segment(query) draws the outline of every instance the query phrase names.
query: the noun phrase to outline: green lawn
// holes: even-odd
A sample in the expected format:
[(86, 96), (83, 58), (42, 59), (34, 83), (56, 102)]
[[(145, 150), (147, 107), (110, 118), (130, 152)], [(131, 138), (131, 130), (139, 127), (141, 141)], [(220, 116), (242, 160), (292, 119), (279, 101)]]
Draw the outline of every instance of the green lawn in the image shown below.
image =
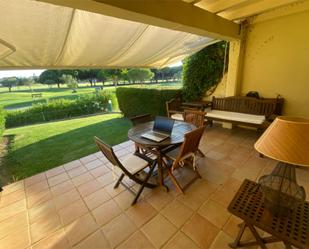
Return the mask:
[[(12, 88), (12, 92), (8, 92), (8, 88), (0, 87), (0, 105), (9, 110), (12, 109), (27, 107), (31, 106), (34, 103), (43, 102), (54, 99), (61, 98), (73, 99), (83, 94), (90, 94), (95, 92), (95, 88), (86, 83), (84, 84), (79, 84), (79, 88), (77, 89), (77, 93), (72, 94), (72, 90), (62, 85), (61, 88), (57, 88), (56, 86), (50, 87), (46, 85), (38, 84), (32, 87), (32, 91), (28, 87), (21, 86)], [(127, 87), (132, 87), (155, 88), (178, 88), (182, 87), (181, 83), (171, 83), (161, 82), (163, 83), (147, 85), (147, 83), (140, 85), (127, 85)], [(110, 86), (103, 88), (111, 93), (112, 101), (114, 110), (118, 110), (118, 105), (117, 100), (115, 94), (115, 87)], [(42, 98), (32, 99), (31, 92), (38, 93), (42, 93)], [(102, 86), (99, 82), (98, 86)]]
[(117, 144), (127, 140), (127, 132), (131, 125), (128, 119), (124, 118), (119, 114), (107, 114), (105, 115), (100, 115), (63, 121), (53, 122), (44, 124), (28, 126), (6, 130), (4, 135), (8, 136), (11, 142), (11, 147), (4, 162), (4, 170), (5, 174), (10, 176), (15, 179), (21, 179), (77, 159), (95, 152), (97, 149), (93, 141), (93, 136), (98, 136), (111, 145)]

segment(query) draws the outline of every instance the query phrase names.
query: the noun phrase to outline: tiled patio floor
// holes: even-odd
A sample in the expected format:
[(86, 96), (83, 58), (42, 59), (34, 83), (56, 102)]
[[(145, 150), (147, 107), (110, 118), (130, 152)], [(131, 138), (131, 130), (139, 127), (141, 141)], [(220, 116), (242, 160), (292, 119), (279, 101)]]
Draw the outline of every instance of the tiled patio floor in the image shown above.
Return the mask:
[[(0, 209), (0, 248), (7, 249), (19, 248), (45, 249), (52, 248), (56, 249), (73, 248), (77, 249), (112, 248), (184, 248), (188, 249), (201, 248), (221, 249), (228, 248), (227, 244), (235, 238), (240, 220), (227, 212), (226, 207), (243, 180), (247, 178), (255, 180), (260, 176), (271, 171), (275, 163), (265, 158), (260, 158), (253, 148), (253, 144), (258, 136), (257, 132), (241, 129), (226, 130), (219, 127), (213, 127), (206, 130), (200, 147), (207, 157), (198, 159), (198, 166), (203, 178), (189, 187), (184, 195), (177, 193), (168, 180), (171, 191), (167, 193), (162, 189), (148, 190), (144, 192), (143, 196), (135, 206), (130, 206), (133, 197), (131, 193), (120, 186), (117, 190), (112, 189), (115, 179), (110, 165), (101, 153), (96, 153), (18, 182), (6, 186), (1, 194)], [(303, 185), (309, 194), (309, 170), (297, 169), (299, 183)], [(126, 142), (115, 147), (119, 156), (123, 156), (134, 151), (134, 145), (130, 142)], [(283, 248), (282, 244), (274, 244), (271, 248)], [(248, 231), (245, 236), (249, 239), (251, 235)]]

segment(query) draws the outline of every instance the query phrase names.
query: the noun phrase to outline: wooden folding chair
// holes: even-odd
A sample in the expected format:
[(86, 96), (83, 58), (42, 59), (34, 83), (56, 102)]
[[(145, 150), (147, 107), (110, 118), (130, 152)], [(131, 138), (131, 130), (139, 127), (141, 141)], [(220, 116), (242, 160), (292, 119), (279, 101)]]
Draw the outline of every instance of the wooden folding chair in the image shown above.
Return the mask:
[[(184, 112), (183, 117), (184, 115), (184, 121), (188, 123), (190, 123), (194, 125), (199, 128), (205, 126), (205, 118), (206, 112), (194, 110), (190, 110), (186, 109)], [(202, 157), (205, 157), (204, 153), (199, 149), (198, 150), (198, 155)]]
[[(132, 193), (136, 196), (135, 197), (132, 203), (133, 206), (137, 201), (144, 188), (145, 187), (149, 188), (153, 188), (157, 186), (157, 185), (148, 182), (148, 181), (152, 174), (156, 165), (156, 161), (148, 158), (144, 155), (136, 153), (127, 156), (123, 159), (118, 160), (118, 159), (113, 150), (112, 147), (105, 143), (101, 140), (95, 136), (95, 142), (100, 150), (111, 163), (115, 166), (121, 169), (122, 173), (114, 186), (116, 188), (121, 184)], [(135, 182), (141, 185), (139, 189), (136, 193), (128, 186), (122, 181), (125, 175)], [(143, 180), (142, 173), (147, 167), (151, 167)]]
[[(184, 194), (184, 189), (194, 182), (197, 178), (201, 178), (201, 177), (196, 167), (195, 163), (196, 155), (198, 148), (199, 143), (204, 131), (204, 127), (200, 127), (186, 134), (185, 133), (185, 138), (183, 144), (179, 147), (175, 149), (164, 154), (164, 156), (168, 161), (172, 161), (172, 163), (166, 163), (168, 171), (168, 175), (171, 179), (173, 183), (180, 192)], [(196, 176), (185, 186), (181, 187), (173, 173), (177, 168), (188, 165), (189, 163), (190, 168), (194, 171)]]

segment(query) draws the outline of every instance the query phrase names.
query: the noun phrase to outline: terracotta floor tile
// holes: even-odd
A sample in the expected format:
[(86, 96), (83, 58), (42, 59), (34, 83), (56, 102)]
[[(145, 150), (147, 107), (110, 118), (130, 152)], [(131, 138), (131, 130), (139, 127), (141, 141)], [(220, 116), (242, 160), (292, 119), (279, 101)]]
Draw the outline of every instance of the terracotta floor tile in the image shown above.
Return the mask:
[(90, 214), (86, 214), (65, 227), (65, 232), (71, 245), (71, 246), (75, 246), (77, 243), (81, 241), (86, 237), (91, 234), (98, 229), (98, 227), (93, 218)]
[(73, 169), (82, 165), (82, 163), (78, 160), (74, 160), (76, 161), (72, 161), (63, 165), (63, 167), (66, 168), (64, 169), (68, 171)]
[(48, 178), (48, 183), (50, 187), (54, 186), (58, 184), (66, 181), (69, 180), (69, 175), (68, 177), (67, 173), (61, 173), (61, 174)]
[(2, 196), (0, 200), (0, 208), (4, 207), (13, 203), (20, 200), (25, 199), (25, 193), (24, 189), (20, 189), (20, 190), (15, 191), (6, 195)]
[(75, 189), (73, 189), (65, 193), (54, 198), (54, 202), (56, 207), (58, 210), (63, 208), (73, 203), (78, 200), (82, 200), (81, 199), (79, 192)]
[(109, 249), (111, 248), (108, 242), (101, 231), (100, 230), (92, 234), (88, 237), (79, 243), (75, 246), (74, 245), (74, 249)]
[(29, 233), (28, 229), (18, 229), (11, 233), (7, 236), (1, 239), (0, 240), (0, 248), (7, 249), (22, 249), (26, 248), (31, 245)]
[(73, 178), (82, 174), (88, 171), (87, 170), (84, 166), (80, 166), (78, 167), (77, 167), (71, 170), (67, 171), (68, 175), (72, 178)]
[(40, 182), (44, 180), (46, 180), (46, 176), (44, 172), (27, 178), (24, 180), (24, 183), (26, 187), (36, 183)]
[(98, 158), (94, 155), (93, 154), (89, 155), (79, 159), (83, 164), (86, 164), (97, 159)]
[(19, 201), (18, 201), (11, 204), (0, 209), (0, 222), (4, 220), (21, 212), (26, 210), (26, 200), (24, 199)]
[(36, 194), (44, 190), (49, 189), (49, 186), (47, 180), (43, 180), (43, 181), (36, 183), (27, 187), (26, 188), (26, 195), (29, 196)]
[(85, 166), (87, 169), (88, 170), (92, 170), (100, 166), (103, 166), (103, 162), (101, 160), (97, 159), (94, 160), (85, 164)]
[(111, 199), (110, 195), (109, 195), (105, 189), (100, 189), (96, 191), (85, 197), (84, 196), (84, 201), (90, 210), (92, 210), (98, 207), (102, 204)]
[(36, 193), (27, 197), (27, 206), (28, 208), (32, 208), (36, 206), (40, 205), (45, 202), (51, 199), (52, 199), (52, 195), (50, 190), (48, 189), (47, 189), (37, 193)]
[(30, 225), (30, 229), (31, 239), (32, 243), (36, 242), (46, 237), (56, 230), (60, 229), (62, 225), (61, 224), (58, 214), (56, 212), (52, 212), (45, 216), (43, 216)]
[[(239, 231), (239, 226), (237, 226), (243, 222), (240, 218), (239, 218), (233, 215), (229, 218), (229, 219), (225, 225), (222, 230), (228, 235), (234, 239), (235, 239)], [(250, 230), (247, 227), (244, 232), (242, 237), (242, 241), (248, 241), (254, 239), (254, 238)], [(260, 232), (259, 229), (258, 232)]]
[(151, 243), (145, 236), (142, 232), (138, 231), (137, 231), (118, 247), (116, 248), (119, 249), (153, 249), (155, 248)]
[(2, 196), (4, 196), (11, 193), (21, 189), (24, 189), (24, 180), (22, 180), (20, 181), (11, 183), (11, 184), (4, 186), (3, 187), (3, 191), (1, 193)]
[(225, 233), (221, 231), (220, 231), (215, 239), (211, 245), (209, 249), (222, 249), (226, 248), (226, 249), (230, 248), (228, 244), (234, 241), (234, 239)]
[(87, 172), (83, 174), (76, 177), (72, 178), (72, 181), (75, 186), (78, 186), (89, 181), (94, 179), (94, 177), (89, 173)]
[(70, 249), (71, 247), (66, 237), (65, 233), (63, 229), (60, 229), (44, 239), (43, 239), (36, 243), (32, 246), (32, 249)]
[(152, 243), (156, 248), (159, 248), (164, 244), (176, 233), (177, 229), (175, 226), (164, 217), (160, 214), (156, 216), (146, 224), (143, 226), (141, 230)]
[(157, 211), (159, 211), (166, 206), (166, 205), (174, 200), (174, 198), (173, 194), (167, 192), (162, 188), (160, 189), (156, 189), (150, 194), (152, 195), (147, 196), (146, 199)]
[(60, 174), (65, 172), (65, 170), (63, 166), (59, 166), (59, 167), (54, 168), (47, 171), (46, 172), (46, 176), (49, 178)]
[(50, 188), (53, 195), (56, 196), (60, 195), (66, 192), (67, 192), (72, 189), (75, 188), (75, 187), (71, 180), (67, 180), (69, 181), (66, 181)]
[(100, 226), (104, 225), (110, 221), (121, 213), (121, 209), (118, 206), (115, 201), (111, 199), (92, 211), (93, 216), (94, 216), (96, 221)]
[(5, 237), (17, 230), (22, 229), (22, 230), (27, 229), (28, 229), (28, 221), (27, 212), (25, 211), (23, 211), (11, 217), (0, 222), (0, 240)]
[(164, 208), (161, 212), (165, 217), (177, 227), (179, 228), (191, 217), (193, 213), (192, 209), (191, 209), (177, 200), (175, 200)]
[[(178, 232), (172, 239), (168, 241), (168, 243), (162, 248), (167, 249), (199, 249), (199, 247), (188, 237), (183, 233), (182, 232)], [(223, 249), (222, 247), (221, 249)]]
[(215, 238), (219, 232), (220, 230), (215, 226), (204, 218), (198, 214), (195, 214), (192, 218), (192, 219), (187, 222), (182, 229), (182, 231), (198, 245), (202, 248), (209, 248)]
[(85, 197), (90, 194), (96, 191), (101, 188), (103, 188), (103, 184), (102, 183), (97, 181), (94, 179), (90, 181), (80, 185), (77, 188), (82, 197)]
[(66, 225), (80, 217), (88, 212), (88, 210), (86, 206), (82, 200), (77, 200), (79, 201), (76, 201), (59, 210), (59, 213), (63, 224)]
[(114, 182), (106, 186), (105, 187), (106, 191), (108, 192), (110, 196), (114, 197), (116, 196), (125, 190), (126, 190), (124, 186), (120, 185), (116, 188), (114, 188), (115, 183)]
[(103, 175), (97, 178), (96, 177), (97, 181), (101, 182), (104, 186), (108, 186), (107, 185), (114, 182), (118, 177), (116, 176), (111, 172), (108, 173)]
[(141, 227), (143, 225), (156, 215), (157, 213), (156, 209), (155, 209), (147, 202), (143, 200), (138, 202), (127, 210), (126, 211), (126, 215), (139, 227)]
[(30, 224), (34, 223), (35, 221), (43, 216), (49, 215), (51, 213), (55, 212), (56, 210), (55, 204), (54, 204), (53, 200), (50, 200), (45, 202), (30, 209), (28, 209), (29, 221)]
[(198, 212), (200, 215), (209, 220), (209, 221), (220, 229), (225, 225), (228, 219), (231, 215), (227, 210), (227, 209), (216, 202), (211, 200), (208, 201), (202, 205)]
[(202, 196), (196, 193), (192, 192), (182, 195), (178, 196), (177, 199), (179, 201), (186, 205), (188, 207), (195, 211), (206, 201)]
[(115, 218), (111, 221), (102, 227), (102, 231), (112, 247), (114, 247), (118, 245), (131, 235), (131, 234), (135, 232), (137, 228), (134, 224), (125, 214), (121, 214), (121, 215)]
[(91, 170), (90, 171), (90, 172), (93, 176), (94, 177), (96, 178), (105, 174), (111, 171), (110, 170), (108, 167), (107, 167), (103, 165), (99, 166)]
[(120, 194), (114, 197), (114, 201), (116, 201), (119, 206), (122, 210), (125, 210), (131, 207), (132, 201), (133, 201), (135, 197), (132, 193), (127, 190), (120, 193)]

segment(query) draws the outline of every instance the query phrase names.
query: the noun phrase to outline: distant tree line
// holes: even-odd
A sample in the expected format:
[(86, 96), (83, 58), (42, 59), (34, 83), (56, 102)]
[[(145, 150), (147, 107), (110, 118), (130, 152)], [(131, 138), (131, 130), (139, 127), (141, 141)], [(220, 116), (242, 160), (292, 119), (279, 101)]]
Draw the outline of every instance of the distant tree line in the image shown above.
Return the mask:
[(19, 77), (21, 78), (15, 77), (7, 77), (0, 79), (0, 84), (4, 87), (8, 87), (10, 93), (13, 87), (22, 86), (28, 86), (32, 91), (32, 88), (33, 84), (37, 82), (38, 78), (39, 77), (33, 76), (31, 77)]
[(88, 81), (93, 87), (98, 82), (102, 82), (103, 86), (107, 82), (111, 82), (115, 85), (122, 84), (138, 83), (142, 83), (146, 81), (156, 82), (161, 81), (173, 81), (181, 79), (182, 70), (182, 66), (177, 67), (157, 69), (140, 68), (122, 69), (98, 69), (68, 70), (46, 70), (38, 77), (38, 82), (45, 84), (57, 84), (59, 88), (61, 84), (66, 84), (63, 79), (62, 75), (70, 75), (75, 78), (79, 82), (83, 82)]

